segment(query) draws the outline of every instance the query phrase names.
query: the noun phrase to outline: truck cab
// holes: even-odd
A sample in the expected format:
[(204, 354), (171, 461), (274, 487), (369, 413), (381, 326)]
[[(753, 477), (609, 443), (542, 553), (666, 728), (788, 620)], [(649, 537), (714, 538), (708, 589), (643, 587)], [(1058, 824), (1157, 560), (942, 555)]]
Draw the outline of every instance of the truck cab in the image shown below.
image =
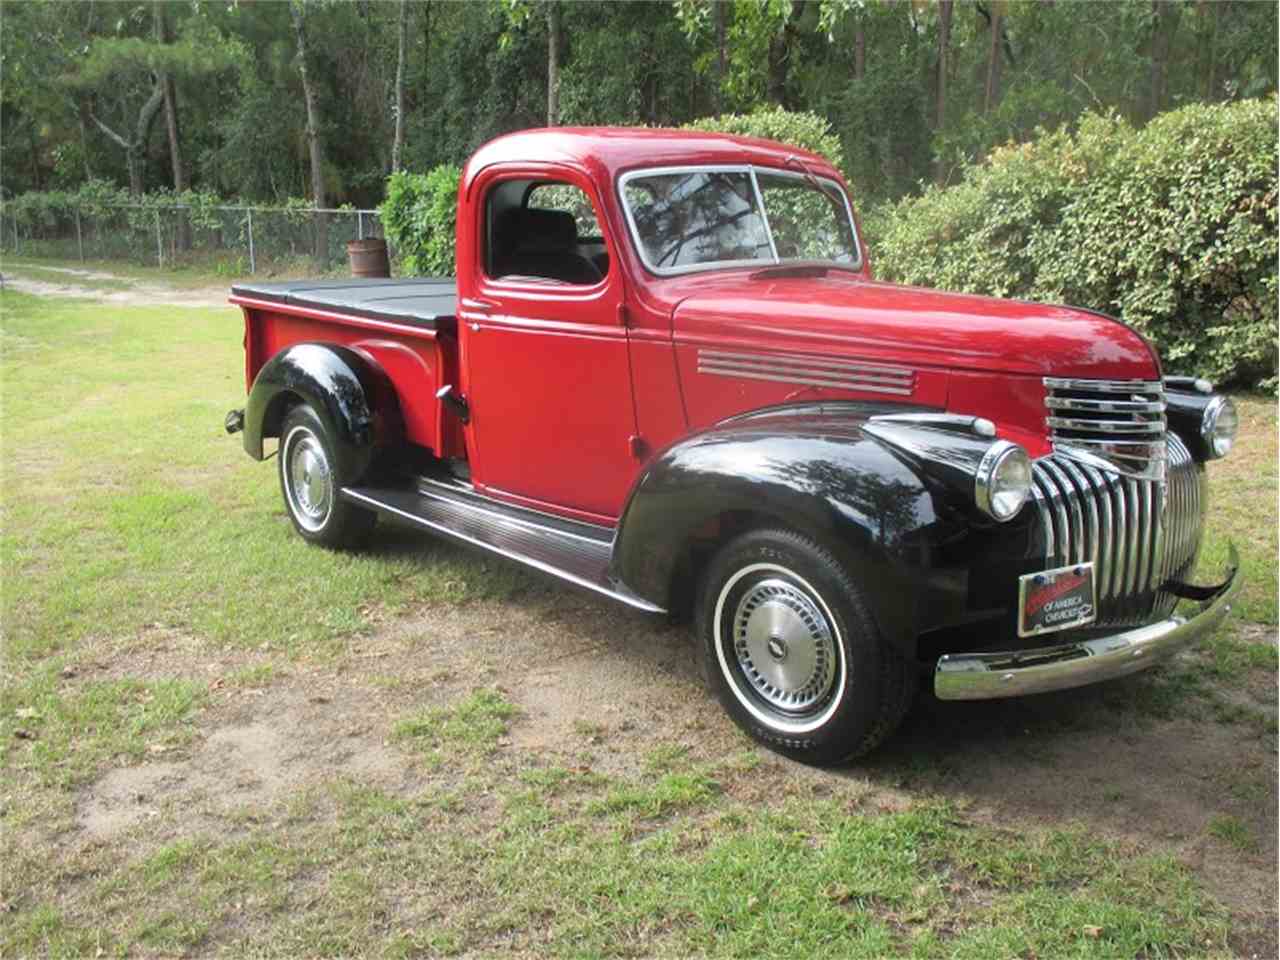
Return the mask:
[[(821, 156), (770, 141), (682, 131), (559, 128), (511, 134), (481, 147), (465, 167), (458, 190), (456, 279), (348, 280), (235, 285), (231, 300), (244, 309), (248, 405), (227, 418), (257, 460), (275, 437), (285, 509), (303, 539), (334, 547), (363, 542), (379, 516), (492, 551), (644, 610), (693, 618), (715, 692), (738, 723), (768, 746), (810, 762), (830, 762), (870, 750), (897, 725), (923, 675), (938, 696), (964, 699), (1027, 694), (1103, 680), (1147, 665), (1199, 638), (1226, 616), (1236, 571), (1209, 587), (1191, 584), (1203, 528), (1204, 462), (1231, 449), (1235, 415), (1228, 400), (1197, 379), (1165, 377), (1153, 347), (1120, 321), (1088, 310), (903, 287), (874, 280), (844, 178)], [(1181, 599), (1201, 605), (1192, 617), (1174, 611)]]

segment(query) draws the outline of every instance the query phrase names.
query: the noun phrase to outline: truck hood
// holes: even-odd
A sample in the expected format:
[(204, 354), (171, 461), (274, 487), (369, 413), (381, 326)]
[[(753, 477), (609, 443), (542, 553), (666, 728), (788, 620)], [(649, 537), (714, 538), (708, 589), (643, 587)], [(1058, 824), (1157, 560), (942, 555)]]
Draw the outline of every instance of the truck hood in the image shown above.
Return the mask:
[(673, 329), (677, 341), (733, 343), (941, 368), (1029, 375), (1113, 379), (1152, 379), (1160, 376), (1157, 357), (1142, 337), (1115, 319), (1083, 309), (937, 291), (873, 281), (852, 274), (764, 279), (736, 271), (711, 279), (706, 273), (681, 279), (684, 295), (673, 312)]

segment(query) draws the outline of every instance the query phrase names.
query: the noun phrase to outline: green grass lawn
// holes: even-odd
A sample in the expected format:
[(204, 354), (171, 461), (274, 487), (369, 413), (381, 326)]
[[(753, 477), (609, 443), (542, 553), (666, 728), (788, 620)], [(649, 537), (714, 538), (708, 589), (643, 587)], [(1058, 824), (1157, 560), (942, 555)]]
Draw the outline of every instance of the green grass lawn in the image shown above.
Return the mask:
[[(188, 255), (183, 261), (157, 266), (152, 259), (145, 263), (90, 258), (83, 261), (27, 254), (5, 256), (3, 266), (5, 272), (54, 283), (72, 284), (105, 291), (129, 289), (139, 282), (180, 289), (224, 286), (250, 277), (247, 254), (230, 251), (217, 253), (199, 253)], [(275, 277), (341, 277), (349, 274), (346, 261), (336, 260), (324, 270), (318, 270), (313, 260), (305, 254), (289, 255), (271, 259), (259, 252), (257, 279), (263, 280)], [(93, 279), (68, 273), (67, 268), (105, 275)]]
[[(542, 578), (404, 533), (380, 533), (378, 550), (344, 555), (306, 547), (283, 516), (272, 462), (253, 463), (221, 428), (223, 413), (244, 400), (240, 312), (231, 309), (121, 308), (0, 293), (4, 420), (0, 517), (5, 659), (0, 722), (0, 956), (173, 955), (426, 956), (455, 954), (1020, 957), (1231, 956), (1233, 918), (1182, 859), (1070, 823), (990, 822), (925, 789), (887, 805), (854, 779), (785, 778), (765, 800), (753, 789), (762, 755), (744, 741), (721, 757), (695, 757), (657, 736), (635, 771), (603, 772), (504, 749), (522, 711), (520, 690), (477, 689), (446, 702), (379, 707), (371, 693), (368, 722), (417, 786), (397, 792), (339, 773), (269, 806), (247, 806), (218, 828), (149, 843), (145, 826), (115, 842), (81, 842), (75, 823), (92, 783), (106, 772), (183, 754), (210, 736), (207, 719), (226, 696), (208, 680), (151, 673), (146, 664), (159, 643), (258, 659), (228, 676), (241, 705), (363, 669), (351, 644), (408, 614), (560, 591)], [(1276, 605), (1276, 408), (1274, 400), (1244, 397), (1240, 455), (1213, 467), (1210, 561), (1236, 540), (1249, 583), (1240, 606), (1247, 630), (1224, 630), (1203, 655), (1216, 674), (1174, 667), (1145, 687), (1125, 686), (1160, 700), (1153, 717), (1204, 715), (1206, 723), (1236, 723), (1215, 683), (1274, 682)], [(1245, 824), (1225, 813), (1208, 826), (1209, 841), (1248, 851), (1257, 841)], [(368, 689), (397, 693), (398, 677), (384, 676)], [(593, 742), (604, 729), (583, 725), (580, 739)]]

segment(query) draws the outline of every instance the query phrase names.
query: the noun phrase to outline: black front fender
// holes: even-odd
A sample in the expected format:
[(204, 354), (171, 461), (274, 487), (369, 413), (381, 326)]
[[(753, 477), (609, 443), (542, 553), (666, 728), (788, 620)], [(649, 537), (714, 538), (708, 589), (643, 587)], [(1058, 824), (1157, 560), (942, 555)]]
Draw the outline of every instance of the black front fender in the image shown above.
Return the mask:
[(856, 421), (805, 417), (733, 421), (688, 438), (665, 451), (647, 468), (634, 487), (621, 520), (613, 557), (613, 576), (639, 595), (667, 606), (692, 543), (721, 518), (743, 516), (806, 533), (833, 549), (865, 592), (884, 635), (912, 653), (914, 638), (924, 629), (959, 615), (965, 607), (969, 571), (944, 560), (945, 548), (968, 532), (968, 517), (950, 505), (944, 491), (885, 442), (863, 431)]
[(263, 460), (263, 438), (279, 435), (281, 423), (290, 404), (299, 401), (309, 404), (326, 424), (342, 478), (350, 483), (364, 474), (377, 447), (398, 440), (403, 431), (394, 389), (385, 372), (371, 359), (347, 347), (332, 344), (299, 343), (282, 350), (261, 368), (253, 383), (244, 417), (244, 447), (251, 457)]

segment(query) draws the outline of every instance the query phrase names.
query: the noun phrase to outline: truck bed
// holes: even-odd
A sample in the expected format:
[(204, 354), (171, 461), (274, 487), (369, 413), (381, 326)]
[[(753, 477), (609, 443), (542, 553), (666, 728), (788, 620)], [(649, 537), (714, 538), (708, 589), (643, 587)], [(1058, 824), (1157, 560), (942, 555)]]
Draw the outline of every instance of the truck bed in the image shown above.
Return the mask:
[(325, 311), (431, 329), (452, 326), (456, 318), (457, 293), (455, 280), (435, 278), (411, 279), (352, 278), (333, 280), (304, 280), (270, 283), (237, 283), (231, 289), (233, 297)]

